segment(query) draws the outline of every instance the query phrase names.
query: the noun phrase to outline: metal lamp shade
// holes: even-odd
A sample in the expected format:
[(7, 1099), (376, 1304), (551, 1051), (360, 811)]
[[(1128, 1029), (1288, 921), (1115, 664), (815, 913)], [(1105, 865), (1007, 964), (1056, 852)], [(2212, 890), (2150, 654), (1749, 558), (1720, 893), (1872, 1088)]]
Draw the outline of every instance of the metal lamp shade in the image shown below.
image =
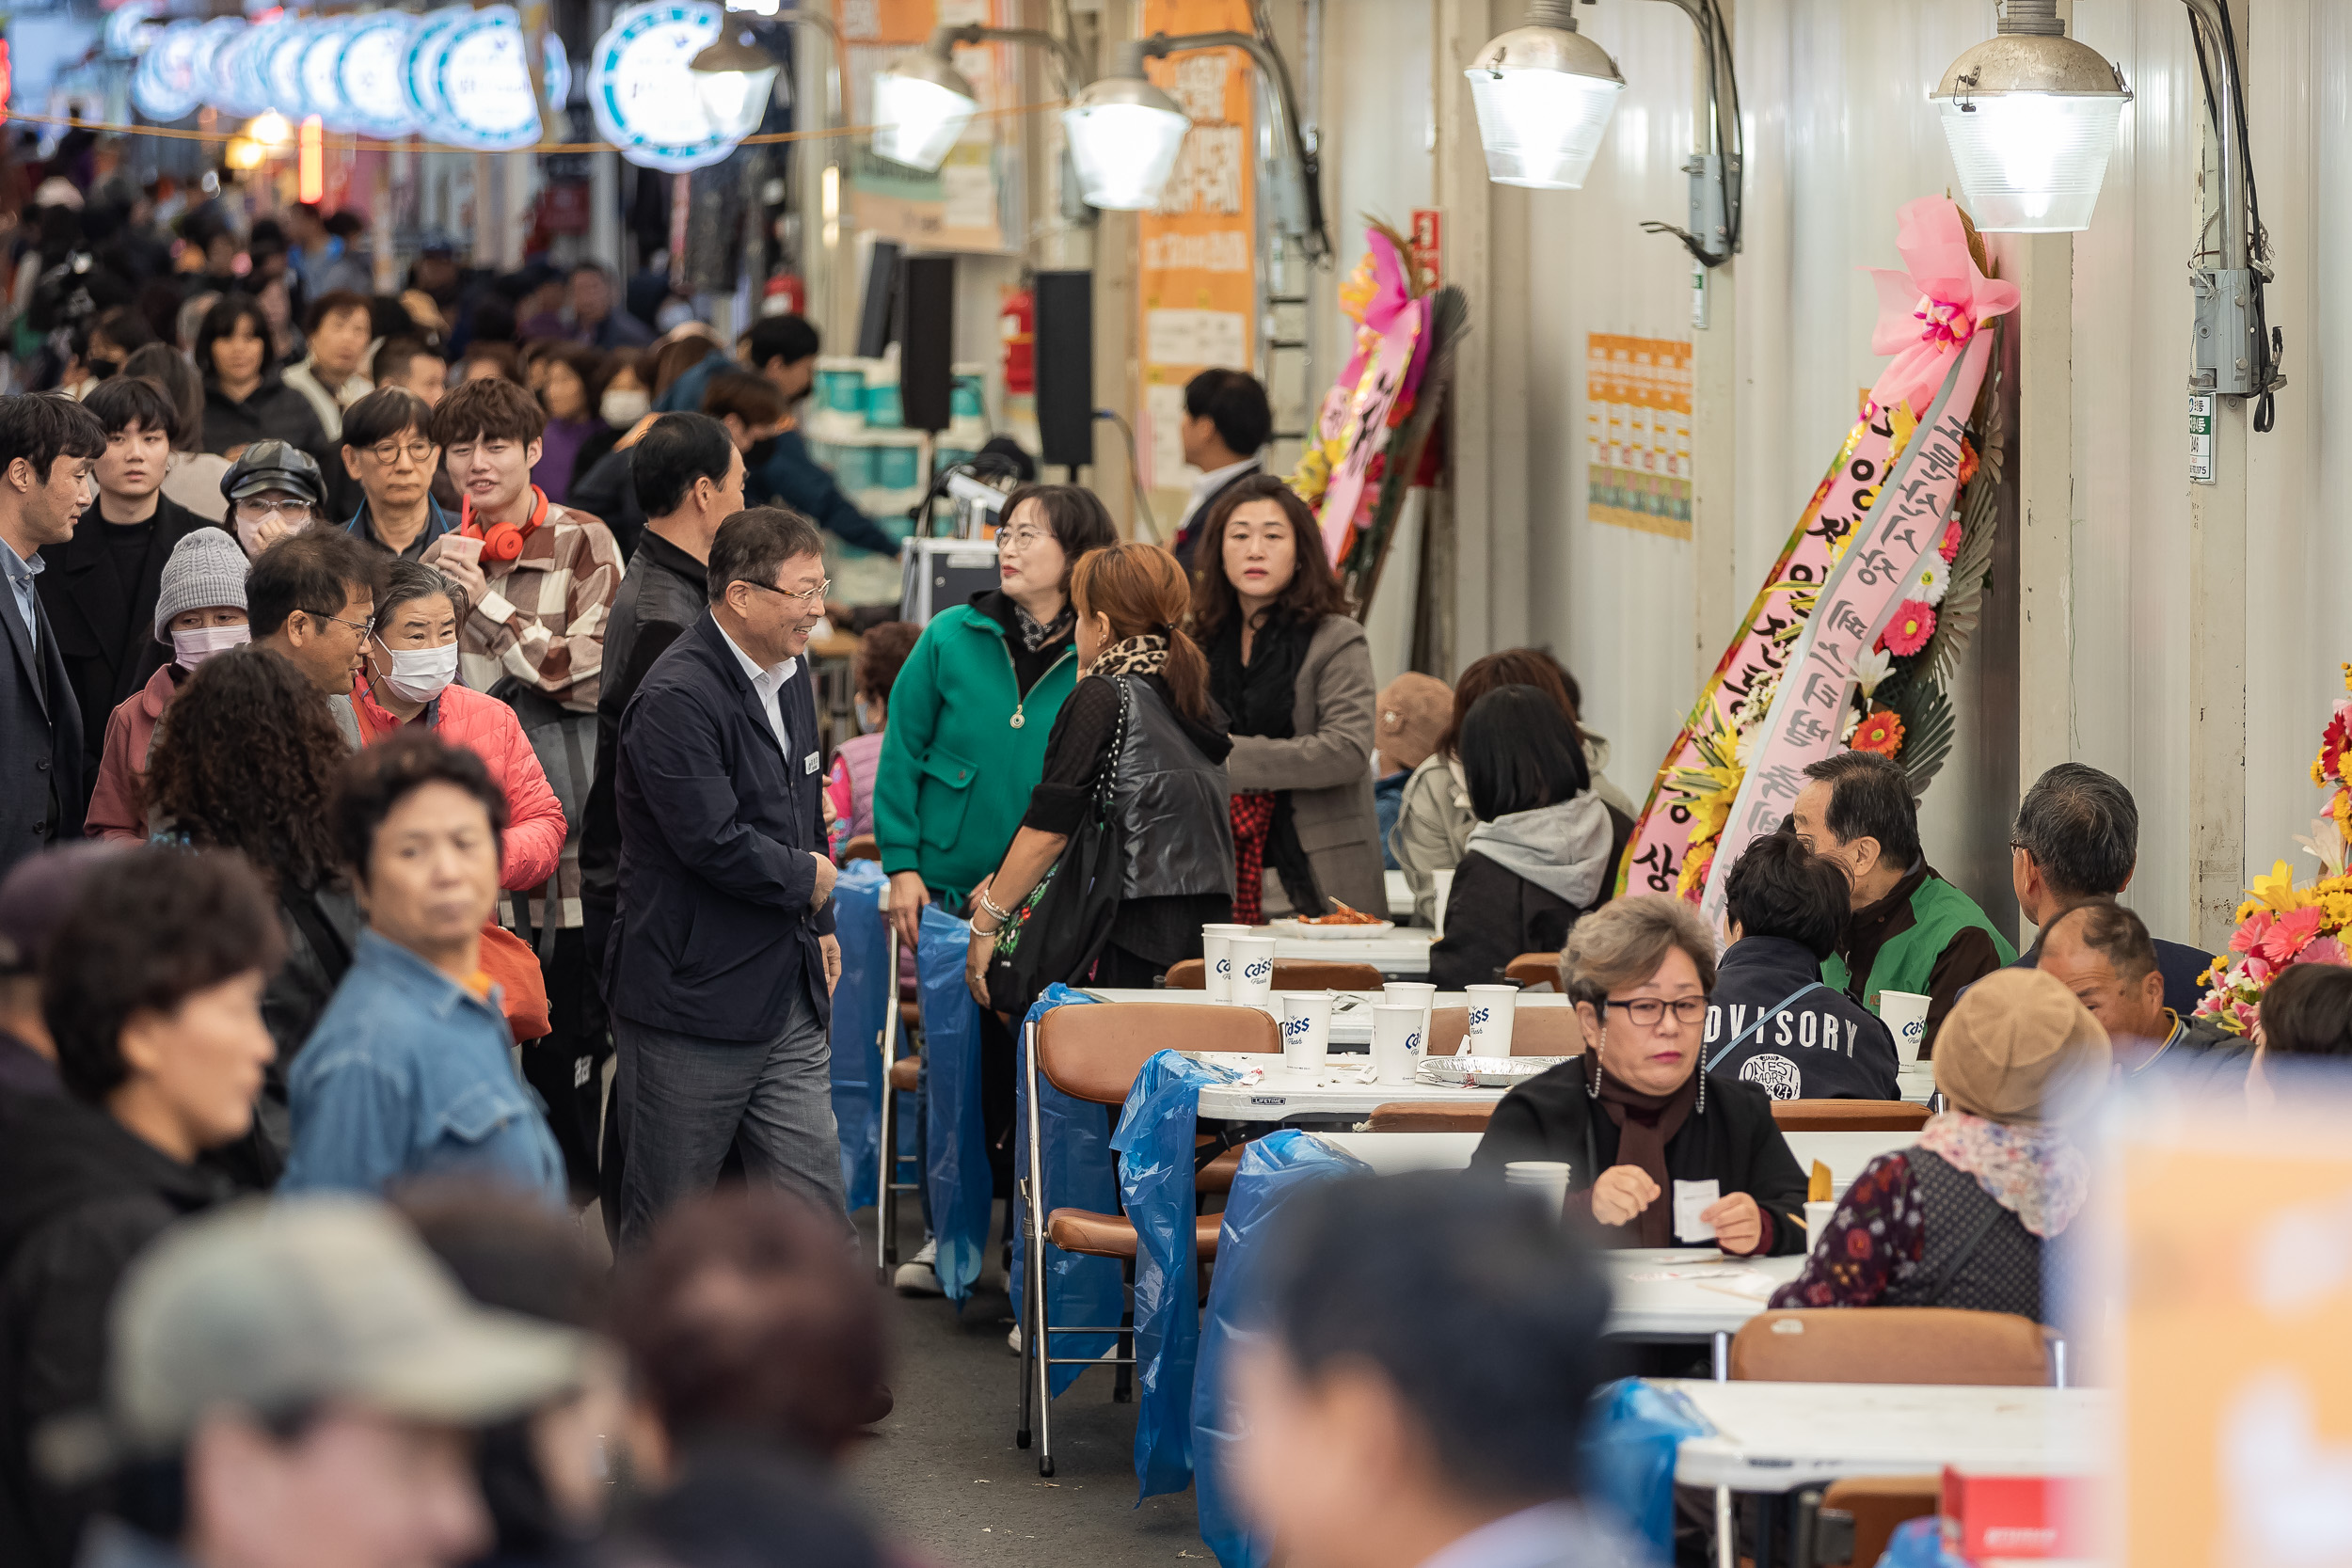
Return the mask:
[(1109, 77), (1083, 88), (1061, 117), (1084, 200), (1097, 209), (1129, 211), (1154, 207), (1177, 162), (1190, 122), (1167, 95), (1139, 77)]
[(2131, 98), (2113, 67), (2091, 48), (2061, 36), (2001, 36), (1967, 51), (1948, 70), (1934, 97), (1971, 219), (1980, 230), (2022, 232), (2078, 231), (2089, 229), (2124, 107)]
[(1570, 29), (1540, 24), (1513, 29), (1487, 42), (1467, 71), (1491, 182), (1540, 189), (1581, 189), (1599, 147), (1624, 82), (1613, 61), (1601, 47)]
[(976, 92), (952, 66), (925, 53), (903, 57), (874, 78), (874, 110), (877, 126), (872, 138), (873, 150), (879, 156), (926, 171), (935, 171), (961, 137), (978, 107)]

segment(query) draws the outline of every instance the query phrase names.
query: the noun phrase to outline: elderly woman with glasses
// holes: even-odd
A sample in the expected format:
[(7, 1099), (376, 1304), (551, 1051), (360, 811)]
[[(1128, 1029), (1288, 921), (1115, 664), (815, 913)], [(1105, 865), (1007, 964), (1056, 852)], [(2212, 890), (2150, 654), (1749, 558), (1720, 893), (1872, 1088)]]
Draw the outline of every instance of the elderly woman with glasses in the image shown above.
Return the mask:
[(1691, 906), (1666, 895), (1618, 899), (1577, 922), (1563, 956), (1563, 969), (1587, 1047), (1583, 1054), (1523, 1084), (1498, 1105), (1472, 1164), (1496, 1167), (1512, 1161), (1565, 1161), (1571, 1167), (1570, 1208), (1588, 1208), (1610, 1245), (1653, 1247), (1708, 1240), (1707, 1231), (1677, 1233), (1677, 1198), (1688, 1183), (1712, 1183), (1718, 1194), (1694, 1216), (1724, 1252), (1741, 1257), (1802, 1253), (1806, 1179), (1772, 1117), (1770, 1096), (1756, 1085), (1707, 1073), (1701, 1062), (1708, 997), (1717, 973), (1712, 937)]

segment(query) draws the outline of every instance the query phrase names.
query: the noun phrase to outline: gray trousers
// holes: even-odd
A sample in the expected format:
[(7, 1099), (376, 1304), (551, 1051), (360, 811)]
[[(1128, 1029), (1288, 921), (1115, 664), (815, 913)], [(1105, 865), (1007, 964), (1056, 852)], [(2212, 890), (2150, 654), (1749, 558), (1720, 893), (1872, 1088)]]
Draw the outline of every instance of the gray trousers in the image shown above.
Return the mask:
[(730, 1145), (739, 1148), (749, 1176), (803, 1197), (848, 1229), (837, 1129), (832, 1106), (828, 1036), (811, 999), (800, 990), (772, 1037), (759, 1041), (719, 1040), (664, 1030), (616, 1015), (611, 1020), (618, 1058), (613, 1101), (626, 1150), (618, 1239), (623, 1251), (642, 1247), (660, 1214), (674, 1204), (712, 1189)]

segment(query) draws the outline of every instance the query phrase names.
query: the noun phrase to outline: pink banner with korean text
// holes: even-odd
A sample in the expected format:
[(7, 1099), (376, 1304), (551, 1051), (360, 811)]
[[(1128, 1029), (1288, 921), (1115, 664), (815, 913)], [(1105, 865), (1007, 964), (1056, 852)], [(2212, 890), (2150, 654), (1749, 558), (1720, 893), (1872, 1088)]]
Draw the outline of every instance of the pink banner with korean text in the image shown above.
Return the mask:
[[(1994, 471), (1978, 477), (1980, 438), (1968, 438), (1995, 400), (1979, 397), (1994, 356), (1989, 321), (2015, 308), (2016, 289), (1985, 277), (1965, 221), (1950, 200), (1915, 200), (1899, 211), (1898, 242), (1907, 271), (1873, 270), (1882, 308), (1872, 349), (1895, 356), (1884, 369), (1659, 772), (1620, 868), (1618, 892), (1677, 894), (1719, 919), (1722, 879), (1756, 833), (1774, 830), (1792, 805), (1805, 766), (1851, 744), (1898, 757), (1921, 790), (1950, 747), (1952, 720), (1942, 688), (1972, 627), (1990, 557)], [(1957, 587), (1939, 631), (1936, 608)]]

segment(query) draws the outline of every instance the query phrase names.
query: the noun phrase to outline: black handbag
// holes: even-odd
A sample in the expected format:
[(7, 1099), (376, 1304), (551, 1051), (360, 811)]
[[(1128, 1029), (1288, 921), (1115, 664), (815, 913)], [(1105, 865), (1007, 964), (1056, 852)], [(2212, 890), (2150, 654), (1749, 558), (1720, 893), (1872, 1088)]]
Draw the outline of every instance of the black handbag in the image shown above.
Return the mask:
[(987, 975), (991, 1009), (1017, 1018), (1025, 1015), (1049, 985), (1083, 979), (1106, 941), (1120, 894), (1124, 870), (1121, 844), (1112, 799), (1132, 699), (1127, 680), (1118, 679), (1121, 701), (1119, 724), (1095, 789), (1088, 819), (1071, 835), (1058, 858), (998, 933)]

